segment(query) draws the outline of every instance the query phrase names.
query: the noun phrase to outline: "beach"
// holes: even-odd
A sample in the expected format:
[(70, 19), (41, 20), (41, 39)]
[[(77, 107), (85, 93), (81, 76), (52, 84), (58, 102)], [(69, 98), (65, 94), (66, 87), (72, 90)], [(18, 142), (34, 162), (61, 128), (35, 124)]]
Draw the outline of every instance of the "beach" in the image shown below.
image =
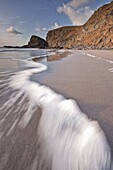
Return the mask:
[[(67, 108), (69, 109), (73, 108), (73, 100), (77, 106), (77, 117), (78, 115), (78, 106), (80, 109), (80, 117), (82, 112), (89, 117), (81, 123), (83, 124), (83, 130), (85, 130), (84, 123), (86, 120), (86, 129), (88, 121), (95, 120), (99, 123), (100, 127), (94, 126), (97, 132), (97, 135), (94, 131), (94, 138), (89, 145), (89, 149), (91, 144), (100, 140), (103, 148), (109, 151), (108, 144), (112, 153), (113, 153), (113, 131), (112, 133), (113, 125), (113, 84), (112, 86), (113, 78), (112, 70), (113, 66), (113, 58), (112, 51), (80, 50), (57, 50), (23, 51), (15, 51), (10, 52), (3, 52), (0, 54), (1, 74), (1, 98), (0, 105), (1, 103), (0, 132), (0, 162), (1, 160), (0, 169), (3, 170), (18, 170), (23, 169), (28, 170), (51, 169), (51, 156), (55, 157), (62, 153), (57, 152), (59, 146), (55, 142), (54, 137), (55, 131), (57, 127), (65, 127), (60, 121), (68, 120), (65, 116), (67, 112), (65, 102), (67, 102)], [(64, 117), (57, 117), (57, 109), (61, 109)], [(50, 126), (53, 127), (54, 131), (50, 133)], [(42, 145), (45, 139), (47, 139), (47, 144)], [(59, 119), (57, 123), (54, 119), (54, 116)], [(103, 131), (108, 142), (108, 143), (104, 140), (104, 136)], [(58, 135), (60, 136), (61, 132), (58, 128)], [(54, 169), (59, 167), (54, 163)], [(6, 65), (7, 58), (10, 64)], [(59, 165), (63, 166), (58, 158)], [(57, 143), (62, 145), (59, 139)], [(48, 148), (52, 151), (48, 154)], [(69, 120), (73, 122), (72, 116)], [(75, 147), (75, 151), (77, 146), (72, 143)], [(64, 111), (62, 103), (65, 106)], [(101, 156), (101, 150), (98, 156)], [(103, 132), (99, 133), (102, 128)], [(75, 139), (79, 137), (75, 135)], [(63, 142), (65, 138), (61, 138)], [(52, 147), (55, 149), (53, 153)], [(54, 156), (55, 150), (57, 154)], [(66, 160), (62, 158), (62, 162)], [(48, 157), (43, 157), (44, 154)], [(79, 158), (79, 151), (77, 151)], [(5, 56), (6, 60), (2, 57)], [(69, 153), (72, 154), (73, 150)], [(57, 105), (61, 105), (58, 108)], [(44, 132), (45, 136), (42, 136)], [(61, 146), (61, 151), (63, 152)], [(45, 114), (48, 113), (48, 116)], [(71, 135), (71, 131), (69, 135)]]
[(112, 73), (110, 70), (113, 66), (113, 52), (111, 51), (100, 51), (92, 50), (90, 51), (74, 51), (74, 54), (71, 55), (59, 62), (51, 64), (50, 70), (51, 70), (49, 74), (42, 73), (42, 75), (37, 76), (33, 75), (33, 80), (38, 81), (42, 84), (45, 84), (53, 89), (58, 93), (64, 94), (63, 95), (67, 98), (71, 98), (77, 101), (77, 103), (82, 111), (87, 114), (89, 118), (96, 120), (98, 120), (99, 123), (104, 130), (105, 133), (113, 151), (113, 135), (111, 130), (113, 127), (113, 93), (112, 94), (113, 88), (113, 84), (112, 86), (113, 78)]

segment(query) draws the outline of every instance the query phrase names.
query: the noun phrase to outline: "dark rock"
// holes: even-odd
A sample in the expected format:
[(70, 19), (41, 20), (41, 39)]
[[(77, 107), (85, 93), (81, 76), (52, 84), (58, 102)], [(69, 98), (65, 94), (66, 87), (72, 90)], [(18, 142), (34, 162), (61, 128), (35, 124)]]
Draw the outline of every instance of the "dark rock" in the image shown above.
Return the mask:
[(28, 45), (24, 45), (19, 48), (28, 48)]
[(18, 46), (6, 46), (5, 44), (4, 48), (22, 48)]
[(48, 47), (48, 43), (43, 39), (37, 36), (33, 35), (32, 35), (29, 42), (28, 43), (28, 48), (47, 48)]

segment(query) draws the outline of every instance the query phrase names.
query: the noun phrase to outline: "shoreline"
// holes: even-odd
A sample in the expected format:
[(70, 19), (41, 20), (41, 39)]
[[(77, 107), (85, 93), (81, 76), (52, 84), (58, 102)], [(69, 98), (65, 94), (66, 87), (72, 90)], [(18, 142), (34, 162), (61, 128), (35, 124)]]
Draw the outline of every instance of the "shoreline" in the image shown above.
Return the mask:
[[(61, 60), (62, 61), (48, 63), (49, 69), (45, 72), (38, 74), (32, 76), (31, 80), (33, 81), (37, 81), (41, 84), (43, 84), (51, 88), (56, 92), (61, 94), (68, 99), (69, 98), (76, 100), (78, 105), (83, 112), (88, 115), (89, 118), (98, 121), (105, 133), (109, 142), (111, 147), (112, 153), (113, 155), (113, 135), (111, 131), (113, 127), (113, 121), (112, 112), (113, 108), (112, 104), (113, 100), (113, 94), (110, 92), (113, 91), (112, 83), (113, 81), (113, 77), (109, 70), (113, 65), (108, 62), (103, 60), (104, 56), (106, 59), (106, 53), (110, 53), (110, 56), (112, 52), (105, 51), (107, 52), (105, 53), (98, 53), (98, 51), (90, 51), (90, 55), (95, 55), (99, 54), (95, 58), (88, 56), (84, 52), (80, 53), (76, 50), (75, 53), (70, 55), (67, 57)], [(97, 59), (101, 56), (99, 55), (102, 55), (101, 59)]]
[(67, 49), (72, 50), (81, 50), (79, 51), (86, 50), (113, 50), (113, 47), (100, 47), (102, 48), (91, 46), (85, 46), (87, 47), (81, 46), (77, 46), (73, 48), (68, 48), (58, 47), (60, 48), (56, 47), (55, 48), (51, 47), (40, 48), (34, 47), (27, 47), (27, 45), (19, 46), (11, 46), (3, 45), (5, 46), (1, 47), (0, 48), (4, 48), (8, 49), (6, 48), (13, 49), (11, 48), (18, 49), (25, 49), (23, 48), (27, 49), (31, 48), (32, 49), (49, 49), (47, 50), (51, 49), (49, 50), (53, 49), (60, 50), (60, 49), (67, 50), (65, 49), (69, 50)]
[[(21, 52), (15, 51), (16, 52), (1, 53), (2, 59), (4, 55), (4, 65), (3, 69), (9, 69), (9, 64), (12, 68), (13, 75), (6, 72), (1, 72), (2, 76), (1, 77), (2, 82), (1, 87), (2, 91), (1, 110), (1, 142), (0, 140), (1, 148), (1, 158), (2, 162), (0, 166), (3, 169), (22, 169), (22, 168), (31, 170), (35, 162), (35, 168), (44, 167), (41, 169), (47, 169), (46, 166), (51, 167), (51, 161), (42, 156), (52, 153), (54, 158), (60, 150), (62, 153), (58, 156), (59, 160), (65, 157), (65, 153), (67, 153), (67, 157), (71, 158), (67, 148), (72, 151), (71, 154), (75, 158), (77, 154), (81, 161), (80, 165), (82, 165), (84, 161), (83, 157), (79, 157), (82, 150), (85, 157), (89, 156), (88, 160), (92, 160), (87, 163), (87, 167), (92, 166), (92, 162), (94, 163), (100, 160), (100, 164), (105, 165), (105, 160), (103, 163), (103, 157), (106, 161), (106, 165), (110, 165), (109, 161), (111, 150), (113, 151), (113, 135), (111, 130), (113, 127), (113, 119), (112, 112), (113, 108), (112, 103), (113, 95), (111, 92), (113, 89), (112, 84), (113, 76), (109, 69), (113, 64), (98, 58), (101, 56), (95, 57), (96, 53), (103, 56), (102, 52), (95, 51), (95, 53), (86, 53), (83, 51), (68, 50), (48, 51), (40, 50), (36, 52), (22, 51)], [(80, 149), (84, 140), (88, 140), (89, 142), (84, 149)], [(64, 159), (64, 165), (71, 162)], [(93, 153), (97, 155), (93, 162)], [(7, 57), (11, 55), (10, 59), (7, 63)], [(87, 130), (91, 132), (87, 138)], [(61, 166), (57, 159), (56, 164)], [(51, 145), (55, 148), (53, 151)], [(89, 128), (93, 127), (94, 131)], [(18, 71), (14, 71), (16, 67)], [(65, 138), (65, 134), (67, 134), (67, 138)], [(68, 147), (64, 147), (66, 143)], [(45, 145), (48, 150), (45, 150)], [(108, 157), (103, 154), (106, 153)], [(79, 122), (81, 126), (78, 126)], [(70, 147), (70, 141), (72, 144)], [(75, 150), (72, 150), (74, 146)], [(61, 156), (63, 152), (64, 156)], [(92, 121), (97, 120), (98, 122)], [(104, 136), (103, 130), (105, 134)]]

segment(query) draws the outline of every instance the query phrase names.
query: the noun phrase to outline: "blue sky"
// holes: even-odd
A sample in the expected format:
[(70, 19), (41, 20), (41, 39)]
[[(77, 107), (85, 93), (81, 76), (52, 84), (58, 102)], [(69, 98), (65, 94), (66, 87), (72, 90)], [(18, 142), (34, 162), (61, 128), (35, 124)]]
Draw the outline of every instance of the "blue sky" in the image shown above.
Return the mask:
[(40, 36), (44, 38), (45, 38), (46, 34), (48, 30), (57, 28), (61, 26), (70, 25), (80, 25), (84, 24), (87, 20), (97, 8), (104, 4), (108, 3), (112, 0), (0, 0), (0, 46), (7, 45), (18, 45), (27, 44), (27, 43), (33, 33), (34, 34)]

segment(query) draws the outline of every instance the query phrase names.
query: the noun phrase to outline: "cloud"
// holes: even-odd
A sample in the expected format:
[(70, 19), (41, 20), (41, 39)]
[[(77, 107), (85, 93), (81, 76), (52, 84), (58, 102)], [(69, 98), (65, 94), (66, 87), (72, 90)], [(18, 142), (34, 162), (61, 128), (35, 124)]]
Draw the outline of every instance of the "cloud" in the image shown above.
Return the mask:
[(11, 26), (5, 30), (7, 31), (7, 32), (12, 34), (15, 35), (22, 34), (22, 33), (18, 31), (12, 26)]
[(45, 28), (40, 28), (42, 27), (38, 28), (36, 28), (34, 29), (38, 32), (45, 32), (49, 29)]
[(19, 19), (21, 17), (19, 16), (12, 16), (8, 17), (8, 19)]
[(56, 29), (60, 27), (61, 27), (56, 21), (53, 25), (48, 28), (44, 27), (37, 27), (36, 26), (35, 31), (37, 31), (40, 37), (46, 38), (47, 34), (48, 31), (51, 30)]
[(36, 28), (35, 29), (36, 31), (40, 33), (45, 33), (50, 30), (52, 29), (56, 29), (62, 26), (58, 25), (57, 21), (56, 23), (55, 21), (54, 25), (53, 25), (49, 28), (44, 27), (40, 28), (42, 27)]
[(77, 8), (90, 3), (94, 0), (73, 0), (68, 3), (66, 3), (73, 7)]
[(19, 24), (24, 24), (28, 22), (25, 21), (18, 21)]
[(56, 29), (62, 26), (58, 25), (58, 23), (56, 21), (53, 26), (52, 25), (51, 29)]
[(25, 35), (21, 36), (17, 36), (7, 33), (9, 34), (7, 34), (5, 29), (1, 28), (0, 29), (0, 46), (8, 45), (15, 46), (21, 46), (27, 43), (25, 42), (28, 42), (28, 37)]
[(63, 4), (63, 6), (58, 7), (57, 10), (59, 13), (63, 13), (68, 16), (73, 25), (81, 25), (85, 23), (93, 13), (94, 11), (89, 7), (91, 6), (86, 6), (94, 0), (73, 0), (67, 3), (68, 4)]
[(7, 25), (9, 23), (1, 22), (0, 21), (0, 25)]

